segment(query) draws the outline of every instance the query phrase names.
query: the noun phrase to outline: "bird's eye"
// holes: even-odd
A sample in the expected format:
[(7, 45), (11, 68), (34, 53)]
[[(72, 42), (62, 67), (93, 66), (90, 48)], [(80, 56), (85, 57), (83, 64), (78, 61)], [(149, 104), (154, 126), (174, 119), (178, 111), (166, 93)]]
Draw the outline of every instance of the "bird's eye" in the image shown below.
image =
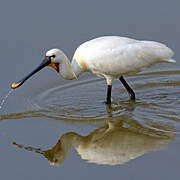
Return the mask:
[(53, 55), (50, 57), (54, 58), (57, 56)]

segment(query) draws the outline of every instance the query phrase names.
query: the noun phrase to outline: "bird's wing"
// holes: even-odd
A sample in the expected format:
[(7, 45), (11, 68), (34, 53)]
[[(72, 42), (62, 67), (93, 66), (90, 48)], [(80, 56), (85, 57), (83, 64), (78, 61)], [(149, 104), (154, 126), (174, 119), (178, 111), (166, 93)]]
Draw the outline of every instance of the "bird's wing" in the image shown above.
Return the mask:
[(115, 48), (123, 46), (127, 44), (130, 44), (135, 43), (140, 41), (133, 39), (125, 37), (115, 36), (103, 36), (105, 37), (101, 37), (90, 40), (80, 45), (77, 50), (78, 50), (82, 51), (80, 50), (86, 51), (86, 50), (90, 51), (95, 49), (96, 50), (101, 50), (105, 51), (103, 50), (115, 49)]
[(102, 71), (103, 73), (115, 75), (123, 74), (142, 71), (143, 70), (157, 63), (165, 61), (166, 62), (174, 55), (173, 51), (165, 45), (157, 42), (149, 41), (140, 41), (135, 43), (129, 44), (112, 49), (100, 50), (96, 50), (96, 49), (89, 51), (86, 52), (86, 58), (85, 56), (83, 57), (87, 59), (86, 62), (89, 67), (95, 71)]

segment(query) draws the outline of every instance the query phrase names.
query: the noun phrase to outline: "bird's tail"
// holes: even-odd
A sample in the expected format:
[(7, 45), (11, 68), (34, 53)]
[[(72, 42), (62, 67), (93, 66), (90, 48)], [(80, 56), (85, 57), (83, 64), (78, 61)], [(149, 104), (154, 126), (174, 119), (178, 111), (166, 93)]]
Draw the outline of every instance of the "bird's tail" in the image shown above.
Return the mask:
[(172, 59), (161, 59), (162, 62), (175, 63), (176, 63), (176, 60)]

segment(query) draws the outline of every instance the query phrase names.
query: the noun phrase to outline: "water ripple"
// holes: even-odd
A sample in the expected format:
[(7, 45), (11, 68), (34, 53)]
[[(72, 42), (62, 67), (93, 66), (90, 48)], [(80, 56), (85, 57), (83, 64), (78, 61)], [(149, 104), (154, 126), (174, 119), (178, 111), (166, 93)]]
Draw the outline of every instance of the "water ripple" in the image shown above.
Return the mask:
[(142, 125), (153, 129), (157, 129), (161, 123), (172, 125), (174, 128), (176, 133), (180, 133), (180, 95), (179, 91), (180, 87), (180, 81), (179, 79), (180, 71), (171, 71), (151, 72), (135, 75), (137, 76), (130, 76), (127, 80), (135, 91), (137, 99), (135, 103), (128, 100), (128, 96), (126, 91), (119, 81), (117, 81), (113, 84), (112, 97), (112, 105), (106, 106), (103, 102), (105, 98), (106, 85), (104, 80), (96, 78), (86, 80), (76, 81), (63, 85), (57, 86), (54, 88), (48, 88), (44, 91), (28, 99), (29, 106), (30, 110), (26, 112), (4, 115), (0, 116), (0, 120), (7, 119), (33, 117), (44, 117), (61, 120), (75, 122), (98, 122), (110, 120), (119, 120), (136, 121)]

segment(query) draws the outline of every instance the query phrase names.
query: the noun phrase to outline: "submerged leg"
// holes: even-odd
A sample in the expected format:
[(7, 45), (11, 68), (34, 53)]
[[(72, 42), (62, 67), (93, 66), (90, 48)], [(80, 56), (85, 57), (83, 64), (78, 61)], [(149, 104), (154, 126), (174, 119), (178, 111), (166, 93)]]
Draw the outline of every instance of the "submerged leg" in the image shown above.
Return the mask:
[(130, 97), (131, 100), (135, 100), (135, 94), (133, 90), (131, 88), (127, 83), (123, 77), (122, 75), (119, 79), (124, 86), (128, 92), (130, 96)]
[(108, 85), (107, 88), (107, 95), (105, 103), (107, 104), (111, 104), (111, 93), (112, 85)]

